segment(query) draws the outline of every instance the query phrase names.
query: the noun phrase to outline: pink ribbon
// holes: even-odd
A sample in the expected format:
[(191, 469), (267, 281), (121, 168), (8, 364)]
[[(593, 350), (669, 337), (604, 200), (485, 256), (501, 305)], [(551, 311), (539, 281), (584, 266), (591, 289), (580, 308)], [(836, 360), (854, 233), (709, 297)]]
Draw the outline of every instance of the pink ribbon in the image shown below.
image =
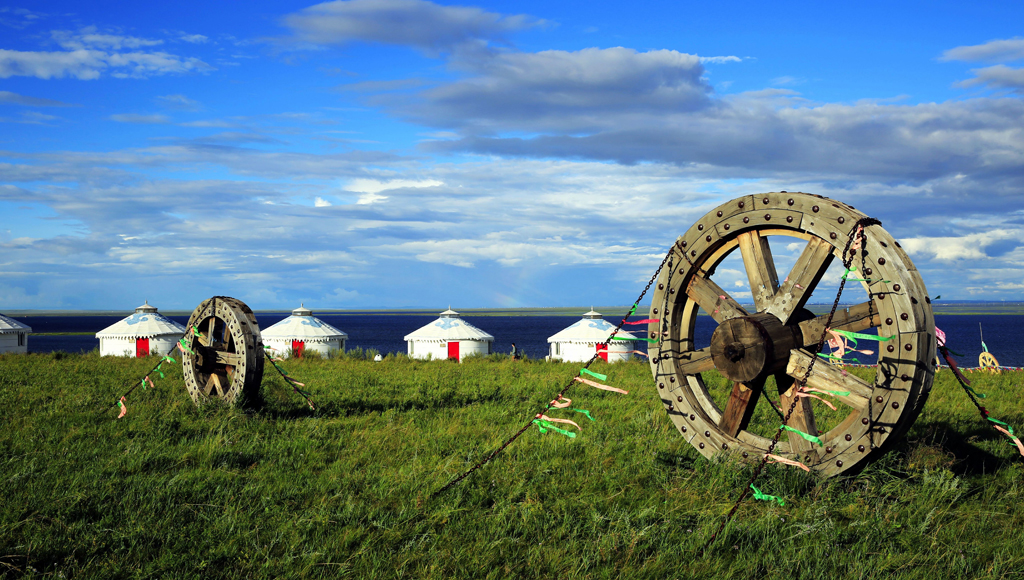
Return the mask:
[(937, 326), (935, 329), (937, 344), (939, 346), (944, 346), (946, 342), (946, 334), (940, 329)]
[(993, 425), (993, 427), (1008, 436), (1016, 445), (1021, 455), (1024, 456), (1024, 445), (1019, 438), (1010, 434), (1008, 430), (1002, 427), (997, 425)]
[(857, 227), (858, 228), (854, 241), (850, 246), (850, 250), (855, 250), (860, 249), (861, 245), (861, 235), (863, 231), (863, 225)]
[(578, 376), (573, 378), (578, 382), (603, 390), (615, 392), (623, 394), (628, 394), (628, 391), (604, 385), (585, 379)]
[(659, 323), (661, 319), (643, 319), (639, 320), (630, 322), (626, 322), (623, 324), (629, 325), (650, 324), (655, 323)]
[(794, 466), (802, 469), (810, 473), (810, 470), (807, 466), (800, 462), (793, 460), (788, 459), (772, 454), (766, 454), (765, 457), (774, 460), (769, 462), (774, 463), (779, 463)]
[(819, 400), (834, 411), (838, 409), (830, 402), (816, 395), (801, 391), (797, 391), (797, 396), (799, 397), (814, 398)]
[(582, 430), (578, 424), (573, 421), (566, 419), (552, 418), (547, 416), (543, 414), (537, 414), (536, 418), (545, 421), (556, 423), (570, 424), (574, 426), (578, 429)]
[(641, 351), (635, 350), (631, 350), (633, 351), (629, 351), (626, 353), (633, 353), (647, 357), (649, 356), (648, 353)]
[(118, 404), (121, 408), (120, 414), (118, 415), (117, 420), (122, 418), (127, 414), (127, 409), (125, 404), (126, 400), (124, 396), (122, 396), (119, 401)]
[(548, 405), (553, 408), (566, 408), (570, 406), (572, 402), (571, 399), (564, 398), (560, 395), (557, 399), (553, 400)]
[(155, 386), (153, 382), (149, 376), (147, 375), (144, 379), (148, 384), (150, 388), (155, 388)]

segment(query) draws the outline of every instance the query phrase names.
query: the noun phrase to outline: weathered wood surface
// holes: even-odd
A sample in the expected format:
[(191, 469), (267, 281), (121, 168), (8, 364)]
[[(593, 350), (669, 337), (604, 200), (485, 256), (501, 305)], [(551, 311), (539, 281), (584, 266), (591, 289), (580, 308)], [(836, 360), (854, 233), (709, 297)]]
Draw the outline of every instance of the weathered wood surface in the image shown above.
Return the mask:
[[(775, 363), (767, 362), (757, 380), (774, 372), (784, 412), (793, 403), (792, 376), (802, 376), (812, 355), (806, 349), (816, 344), (825, 330), (825, 315), (806, 320), (805, 304), (836, 257), (841, 258), (862, 214), (846, 204), (810, 194), (779, 192), (745, 196), (726, 202), (702, 217), (679, 238), (670, 266), (662, 271), (652, 298), (652, 317), (670, 320), (668, 341), (649, 347), (652, 367), (670, 418), (691, 445), (706, 457), (745, 450), (752, 457), (765, 450), (771, 440), (744, 429), (761, 399), (753, 381), (735, 381), (728, 395), (710, 395), (701, 375), (713, 366), (722, 371), (713, 351), (694, 343), (694, 324), (698, 309), (712, 315), (718, 324), (768, 313), (791, 325), (792, 341), (773, 331), (772, 348), (788, 353), (774, 354)], [(858, 277), (867, 277), (867, 282), (847, 282), (844, 302), (854, 291), (867, 293), (868, 301), (837, 311), (829, 326), (834, 329), (870, 333), (873, 327), (891, 342), (860, 346), (879, 350), (879, 367), (874, 384), (859, 379), (825, 360), (817, 361), (807, 385), (824, 390), (850, 391), (849, 395), (827, 398), (850, 409), (848, 415), (825, 433), (819, 433), (811, 399), (799, 397), (789, 426), (820, 437), (826, 444), (823, 449), (794, 435), (782, 438), (776, 452), (796, 455), (825, 476), (844, 472), (871, 455), (872, 449), (906, 430), (925, 400), (933, 378), (934, 324), (923, 281), (904, 251), (879, 225), (866, 227), (867, 242), (853, 255)], [(734, 251), (740, 255), (756, 311), (747, 312), (717, 279), (716, 269)], [(804, 250), (784, 280), (780, 281), (768, 236), (781, 236), (804, 241)]]

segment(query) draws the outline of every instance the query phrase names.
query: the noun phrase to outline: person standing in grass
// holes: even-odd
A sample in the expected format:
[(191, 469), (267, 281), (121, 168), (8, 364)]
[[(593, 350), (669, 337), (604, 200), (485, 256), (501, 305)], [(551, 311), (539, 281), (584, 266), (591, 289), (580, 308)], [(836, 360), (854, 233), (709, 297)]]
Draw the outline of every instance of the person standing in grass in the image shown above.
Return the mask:
[(521, 357), (521, 355), (517, 348), (516, 344), (513, 341), (510, 356), (515, 360), (519, 360)]

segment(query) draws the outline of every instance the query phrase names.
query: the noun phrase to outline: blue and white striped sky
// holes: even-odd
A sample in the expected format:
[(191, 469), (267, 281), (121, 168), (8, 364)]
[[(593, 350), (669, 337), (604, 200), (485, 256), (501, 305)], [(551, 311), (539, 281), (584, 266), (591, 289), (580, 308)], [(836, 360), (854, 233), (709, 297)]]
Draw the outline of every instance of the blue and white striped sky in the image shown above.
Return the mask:
[[(806, 191), (840, 199), (875, 217), (908, 248), (931, 293), (947, 299), (1023, 300), (1024, 288), (1024, 3), (677, 2), (484, 2), (462, 5), (413, 0), (218, 3), (174, 1), (8, 3), (0, 13), (0, 309), (125, 309), (147, 300), (164, 309), (190, 309), (210, 295), (234, 295), (256, 308), (313, 308), (562, 306), (631, 303), (673, 240), (710, 208), (739, 195), (773, 190)], [(735, 271), (738, 298), (746, 276)]]

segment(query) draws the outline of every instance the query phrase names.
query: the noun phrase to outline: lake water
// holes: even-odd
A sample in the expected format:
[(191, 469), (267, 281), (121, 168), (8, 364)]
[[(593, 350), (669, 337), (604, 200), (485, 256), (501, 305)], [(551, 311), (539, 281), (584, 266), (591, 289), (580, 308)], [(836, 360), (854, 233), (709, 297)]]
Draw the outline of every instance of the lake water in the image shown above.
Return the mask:
[[(978, 356), (982, 351), (979, 333), (979, 323), (983, 325), (985, 341), (989, 349), (1003, 366), (1024, 366), (1024, 345), (1018, 333), (1024, 326), (1024, 315), (936, 315), (936, 325), (947, 334), (947, 343), (953, 350), (966, 355), (958, 360), (961, 366), (977, 366)], [(435, 315), (338, 315), (324, 314), (317, 317), (349, 334), (348, 348), (375, 349), (381, 353), (406, 352), (405, 335), (436, 319)], [(463, 316), (468, 322), (495, 336), (494, 352), (509, 352), (512, 341), (531, 358), (542, 358), (548, 354), (547, 338), (573, 323), (578, 318), (561, 316)], [(120, 320), (123, 316), (22, 316), (17, 319), (31, 326), (35, 332), (96, 332)], [(31, 336), (28, 342), (30, 352), (86, 352), (99, 347), (98, 340), (93, 335)], [(697, 323), (697, 344), (708, 344), (716, 323), (709, 317), (700, 316)], [(265, 328), (287, 317), (290, 313), (259, 313), (257, 317), (260, 327)], [(174, 320), (185, 325), (188, 316), (170, 316)], [(612, 317), (605, 317), (614, 324), (619, 321)], [(638, 350), (644, 350), (644, 343), (638, 343)]]

